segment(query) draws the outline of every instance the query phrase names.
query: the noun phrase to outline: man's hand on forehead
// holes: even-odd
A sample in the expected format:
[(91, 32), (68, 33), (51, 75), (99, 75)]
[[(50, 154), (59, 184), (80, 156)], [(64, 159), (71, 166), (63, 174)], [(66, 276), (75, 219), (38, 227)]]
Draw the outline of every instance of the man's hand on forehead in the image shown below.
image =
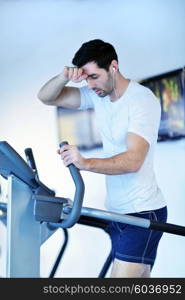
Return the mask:
[(85, 79), (87, 79), (88, 75), (86, 74), (85, 73), (83, 69), (81, 68), (74, 67), (70, 67), (66, 66), (65, 68), (64, 66), (64, 70), (63, 73), (66, 78), (67, 79), (74, 82), (80, 82)]

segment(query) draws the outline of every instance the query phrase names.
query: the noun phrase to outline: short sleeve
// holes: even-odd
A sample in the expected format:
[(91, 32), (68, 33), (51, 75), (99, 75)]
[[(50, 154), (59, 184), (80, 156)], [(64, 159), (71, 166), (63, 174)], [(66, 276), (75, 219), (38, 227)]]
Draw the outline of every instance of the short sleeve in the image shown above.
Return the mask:
[(94, 104), (92, 98), (91, 92), (89, 88), (87, 87), (89, 86), (84, 86), (80, 88), (80, 95), (81, 103), (79, 108), (77, 109), (82, 110), (92, 109), (94, 108)]
[(134, 99), (134, 101), (130, 101), (129, 110), (129, 121), (128, 132), (131, 132), (136, 134), (144, 138), (150, 145), (155, 142), (157, 141), (159, 127), (161, 115), (161, 111), (160, 102), (152, 93), (146, 93), (146, 95), (142, 95), (137, 98)]

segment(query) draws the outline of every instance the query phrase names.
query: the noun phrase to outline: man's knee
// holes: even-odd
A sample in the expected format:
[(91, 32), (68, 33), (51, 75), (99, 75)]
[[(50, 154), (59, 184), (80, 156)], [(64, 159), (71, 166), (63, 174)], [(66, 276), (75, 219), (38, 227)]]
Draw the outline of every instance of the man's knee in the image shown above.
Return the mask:
[(118, 259), (114, 259), (113, 265), (111, 273), (111, 277), (114, 277), (129, 278), (139, 277), (137, 278), (146, 277), (150, 277), (150, 265), (141, 263), (137, 263), (122, 261)]

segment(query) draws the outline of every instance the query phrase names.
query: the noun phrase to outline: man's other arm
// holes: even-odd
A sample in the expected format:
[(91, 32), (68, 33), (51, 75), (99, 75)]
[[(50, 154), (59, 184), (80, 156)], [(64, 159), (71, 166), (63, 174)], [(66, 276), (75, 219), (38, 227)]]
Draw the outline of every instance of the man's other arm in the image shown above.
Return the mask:
[(149, 143), (145, 139), (138, 135), (130, 132), (127, 135), (127, 151), (111, 157), (109, 158), (83, 158), (76, 146), (66, 145), (61, 148), (58, 152), (61, 156), (64, 161), (65, 167), (72, 163), (74, 163), (79, 169), (93, 172), (98, 173), (110, 175), (123, 174), (134, 172), (137, 172), (141, 167), (144, 161), (148, 151), (149, 147)]

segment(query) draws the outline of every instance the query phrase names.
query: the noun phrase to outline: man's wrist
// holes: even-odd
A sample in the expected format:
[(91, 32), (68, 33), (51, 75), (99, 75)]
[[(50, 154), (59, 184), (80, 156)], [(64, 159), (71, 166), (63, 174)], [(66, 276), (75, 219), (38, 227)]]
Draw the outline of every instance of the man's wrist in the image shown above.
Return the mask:
[(88, 171), (90, 171), (91, 167), (90, 168), (91, 164), (91, 159), (87, 158), (84, 158), (82, 171), (83, 170)]
[(62, 81), (65, 85), (70, 81), (64, 74), (63, 72), (58, 75), (58, 79)]

